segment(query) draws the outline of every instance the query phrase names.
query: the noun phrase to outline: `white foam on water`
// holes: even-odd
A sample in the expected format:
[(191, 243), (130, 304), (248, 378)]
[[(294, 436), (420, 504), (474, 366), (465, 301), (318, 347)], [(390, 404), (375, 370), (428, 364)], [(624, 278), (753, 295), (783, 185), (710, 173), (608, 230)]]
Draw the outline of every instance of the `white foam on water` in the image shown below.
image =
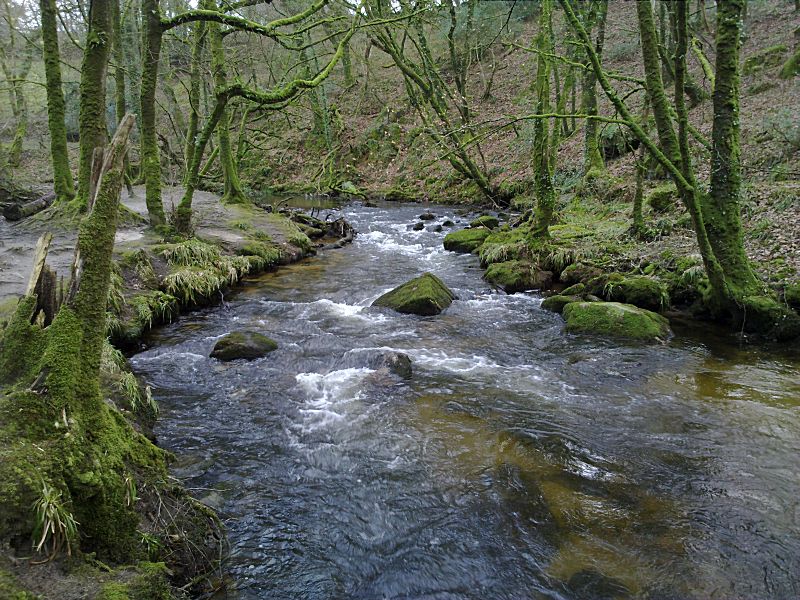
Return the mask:
[(409, 353), (415, 363), (438, 370), (444, 370), (459, 373), (466, 373), (478, 370), (492, 370), (500, 368), (502, 366), (484, 356), (476, 355), (448, 356), (443, 350), (410, 350)]
[(382, 322), (388, 320), (388, 317), (380, 313), (368, 314), (362, 314), (365, 309), (369, 308), (372, 301), (368, 299), (359, 304), (351, 304), (335, 302), (329, 299), (324, 298), (306, 304), (298, 318), (308, 319), (314, 321), (323, 318), (319, 311), (330, 314), (337, 317), (358, 319), (373, 322)]
[(355, 239), (359, 242), (364, 242), (375, 246), (388, 253), (401, 254), (409, 256), (417, 256), (427, 251), (421, 243), (414, 243), (408, 244), (398, 241), (385, 232), (376, 231), (372, 231), (361, 235)]
[(181, 361), (186, 360), (194, 362), (207, 359), (206, 356), (191, 352), (167, 351), (161, 353), (149, 354), (142, 354), (134, 356), (130, 360), (132, 364), (153, 362), (157, 361), (162, 362), (165, 360), (173, 360), (180, 359)]
[(361, 396), (360, 386), (366, 376), (375, 371), (365, 368), (348, 368), (330, 372), (326, 374), (314, 373), (300, 373), (295, 376), (298, 386), (307, 395), (306, 406), (299, 411), (305, 418), (305, 422), (302, 426), (303, 431), (308, 432), (323, 428), (344, 420), (348, 415), (348, 405), (358, 400)]

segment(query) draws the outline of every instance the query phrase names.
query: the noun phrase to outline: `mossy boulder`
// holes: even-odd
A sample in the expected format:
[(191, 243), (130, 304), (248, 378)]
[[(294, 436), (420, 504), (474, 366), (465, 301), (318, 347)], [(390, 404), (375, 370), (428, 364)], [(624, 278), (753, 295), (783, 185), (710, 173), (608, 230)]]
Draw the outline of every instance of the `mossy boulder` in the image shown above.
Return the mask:
[(667, 319), (656, 313), (628, 304), (613, 302), (569, 302), (563, 309), (563, 315), (566, 321), (566, 330), (573, 333), (585, 333), (644, 341), (663, 340), (671, 334)]
[(499, 218), (489, 215), (483, 215), (473, 220), (470, 224), (472, 228), (480, 227), (485, 227), (489, 229), (496, 229), (499, 225)]
[(565, 306), (573, 302), (578, 302), (582, 301), (582, 297), (575, 295), (568, 295), (560, 294), (558, 295), (550, 296), (544, 299), (541, 305), (543, 309), (561, 314)]
[(570, 285), (578, 283), (586, 283), (593, 278), (601, 275), (602, 271), (598, 268), (592, 265), (578, 262), (570, 265), (563, 269), (558, 279), (566, 285)]
[(439, 314), (449, 306), (456, 297), (438, 277), (430, 273), (426, 273), (406, 283), (381, 296), (373, 302), (372, 306), (389, 308), (401, 313), (429, 316)]
[(483, 277), (486, 281), (501, 288), (508, 294), (538, 289), (547, 289), (551, 286), (553, 278), (552, 272), (540, 270), (537, 265), (527, 261), (508, 261), (491, 264)]
[(656, 187), (647, 194), (646, 201), (654, 212), (666, 213), (676, 206), (678, 198), (676, 186), (672, 183), (668, 183)]
[(606, 297), (611, 300), (630, 304), (653, 311), (661, 311), (669, 306), (669, 297), (666, 285), (654, 278), (645, 276), (626, 277), (621, 281), (609, 281), (606, 286)]
[(239, 359), (245, 359), (250, 360), (260, 358), (275, 350), (278, 346), (275, 341), (260, 333), (248, 331), (240, 331), (227, 334), (217, 341), (210, 355), (211, 358), (215, 358), (222, 361), (229, 361)]
[(568, 296), (579, 296), (585, 293), (586, 287), (584, 283), (578, 283), (565, 288), (561, 293), (561, 295)]
[(462, 253), (471, 253), (479, 248), (490, 234), (490, 230), (483, 227), (470, 228), (452, 232), (446, 235), (443, 241), (444, 248), (447, 250)]
[(779, 77), (783, 79), (789, 79), (800, 73), (800, 46), (798, 46), (790, 58), (783, 65), (779, 74)]
[(378, 372), (391, 373), (403, 379), (410, 379), (412, 376), (412, 362), (409, 356), (403, 353), (390, 351), (377, 355), (370, 360), (368, 366)]
[(789, 51), (786, 45), (781, 44), (768, 47), (755, 54), (750, 56), (744, 61), (742, 71), (744, 75), (750, 75), (762, 70), (780, 66), (783, 62), (783, 57)]

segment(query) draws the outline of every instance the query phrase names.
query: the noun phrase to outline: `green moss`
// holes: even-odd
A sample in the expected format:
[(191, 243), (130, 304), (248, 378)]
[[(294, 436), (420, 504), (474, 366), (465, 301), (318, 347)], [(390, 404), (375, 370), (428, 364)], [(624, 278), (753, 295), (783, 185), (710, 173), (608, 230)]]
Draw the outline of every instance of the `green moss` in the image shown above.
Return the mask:
[(678, 198), (677, 189), (673, 183), (669, 183), (658, 186), (650, 191), (646, 197), (646, 201), (650, 206), (653, 211), (662, 213), (667, 212), (676, 206)]
[(278, 345), (275, 341), (260, 333), (247, 331), (231, 332), (218, 340), (213, 349), (210, 356), (222, 361), (228, 361), (238, 359), (253, 359), (260, 358), (277, 349)]
[(561, 294), (559, 295), (550, 296), (544, 299), (541, 305), (543, 309), (561, 314), (566, 305), (573, 302), (579, 302), (582, 300), (580, 296), (576, 295), (571, 295)]
[(430, 273), (425, 274), (406, 283), (383, 295), (374, 301), (372, 306), (391, 308), (397, 312), (421, 315), (426, 316), (439, 314), (450, 305), (455, 296), (438, 277)]
[(761, 70), (776, 67), (782, 64), (784, 56), (788, 50), (786, 45), (780, 44), (765, 48), (757, 53), (746, 58), (743, 64), (742, 71), (743, 75), (751, 75)]
[(602, 295), (611, 300), (632, 304), (639, 307), (654, 311), (661, 311), (669, 306), (669, 297), (666, 286), (654, 278), (643, 276), (626, 277), (621, 281), (609, 280)]
[(483, 243), (490, 234), (490, 230), (482, 227), (476, 228), (465, 229), (447, 234), (442, 242), (446, 250), (462, 253), (471, 253), (477, 250)]
[(668, 321), (660, 315), (631, 305), (613, 302), (571, 302), (566, 305), (563, 310), (567, 331), (575, 333), (584, 333), (645, 341), (649, 341), (666, 338), (670, 333)]
[(14, 576), (14, 575), (0, 568), (0, 597), (4, 600), (36, 600), (37, 596), (24, 590)]
[(263, 268), (269, 268), (278, 264), (282, 257), (280, 249), (276, 245), (262, 241), (254, 240), (246, 243), (238, 250), (241, 255), (257, 256), (265, 262)]
[(524, 227), (520, 227), (515, 229), (493, 231), (490, 235), (486, 237), (479, 249), (479, 254), (481, 265), (485, 267), (493, 263), (524, 259), (530, 256), (530, 250), (528, 244), (527, 233)]
[(111, 582), (104, 585), (100, 593), (97, 598), (97, 600), (131, 600), (131, 597), (129, 593), (130, 590), (127, 584), (116, 582)]
[(567, 296), (579, 296), (585, 293), (586, 288), (585, 284), (579, 282), (564, 289), (560, 294)]
[(602, 271), (595, 266), (581, 262), (577, 262), (568, 266), (562, 270), (558, 280), (565, 284), (587, 283), (592, 279), (600, 275)]
[(787, 285), (784, 291), (784, 301), (791, 307), (795, 309), (800, 309), (800, 283)]
[(472, 228), (481, 227), (485, 227), (490, 230), (499, 227), (499, 218), (489, 215), (483, 215), (471, 221), (470, 225)]
[(792, 55), (783, 65), (779, 74), (779, 77), (783, 79), (788, 79), (796, 75), (800, 74), (800, 46), (798, 46)]
[(537, 289), (546, 289), (550, 287), (553, 278), (551, 272), (540, 270), (537, 265), (527, 261), (508, 261), (499, 263), (494, 263), (489, 266), (484, 276), (485, 280), (492, 284), (500, 287), (509, 294)]
[(800, 337), (800, 316), (771, 297), (765, 296), (749, 296), (742, 299), (743, 309), (743, 326), (746, 331), (753, 332), (766, 337), (773, 338), (779, 341), (787, 341)]
[(17, 308), (6, 327), (0, 334), (0, 384), (9, 384), (21, 378), (26, 379), (35, 373), (38, 367), (38, 359), (42, 354), (44, 347), (45, 337), (40, 327), (30, 324), (36, 305), (36, 297), (28, 297), (20, 300)]

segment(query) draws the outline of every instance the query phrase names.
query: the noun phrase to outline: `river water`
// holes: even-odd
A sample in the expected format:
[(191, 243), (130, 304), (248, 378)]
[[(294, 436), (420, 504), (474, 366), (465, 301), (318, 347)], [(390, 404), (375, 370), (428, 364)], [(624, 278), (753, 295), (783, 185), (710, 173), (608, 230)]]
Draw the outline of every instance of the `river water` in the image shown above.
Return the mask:
[[(132, 357), (136, 372), (151, 384), (162, 411), (157, 433), (161, 444), (180, 458), (174, 473), (224, 514), (232, 546), (230, 565), (237, 588), (226, 597), (240, 599), (418, 598), (433, 599), (641, 598), (666, 599), (798, 598), (800, 589), (800, 361), (755, 349), (742, 349), (687, 330), (666, 345), (639, 346), (565, 334), (560, 316), (542, 310), (538, 294), (501, 295), (483, 283), (476, 257), (443, 251), (441, 233), (410, 230), (421, 206), (393, 204), (370, 208), (355, 204), (340, 209), (360, 233), (352, 245), (251, 280), (219, 307), (192, 313), (153, 334), (149, 349)], [(425, 271), (436, 273), (459, 297), (443, 315), (423, 318), (369, 308), (376, 296)], [(217, 338), (234, 329), (255, 329), (279, 341), (279, 349), (261, 360), (222, 364), (207, 357)], [(406, 352), (413, 360), (414, 376), (408, 382), (366, 369), (369, 357), (387, 350)], [(436, 222), (460, 219), (450, 209), (435, 207)]]

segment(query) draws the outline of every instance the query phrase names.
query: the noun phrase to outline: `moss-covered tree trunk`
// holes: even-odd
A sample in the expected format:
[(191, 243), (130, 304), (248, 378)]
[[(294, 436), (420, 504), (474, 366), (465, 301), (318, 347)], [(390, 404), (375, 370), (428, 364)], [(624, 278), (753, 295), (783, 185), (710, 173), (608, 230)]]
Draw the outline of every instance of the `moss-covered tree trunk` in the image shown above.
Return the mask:
[(677, 165), (679, 161), (679, 151), (677, 141), (670, 117), (669, 101), (666, 95), (661, 70), (661, 62), (659, 54), (659, 43), (650, 2), (636, 2), (639, 25), (643, 60), (645, 71), (646, 87), (650, 104), (653, 109), (654, 117), (661, 147), (667, 158)]
[[(550, 124), (548, 119), (540, 118), (534, 121), (534, 165), (537, 202), (530, 233), (535, 237), (549, 237), (549, 227), (552, 222), (555, 206), (555, 190), (553, 184), (553, 175)], [(536, 113), (545, 114), (550, 111), (550, 71), (549, 56), (552, 52), (550, 30), (550, 0), (542, 0), (537, 46), (538, 50), (536, 85), (537, 99)], [(557, 125), (552, 133), (556, 136)]]
[[(226, 103), (222, 108), (222, 113), (219, 118), (217, 126), (217, 133), (219, 148), (219, 156), (222, 167), (224, 182), (224, 193), (221, 201), (235, 203), (248, 201), (243, 191), (238, 171), (238, 167), (233, 153), (230, 136), (230, 121)], [(226, 62), (221, 32), (219, 23), (207, 23), (212, 66), (215, 88), (220, 92), (226, 88), (227, 84)]]
[(204, 21), (200, 21), (193, 24), (192, 39), (192, 51), (190, 67), (190, 76), (188, 96), (189, 108), (189, 114), (185, 147), (184, 155), (185, 159), (185, 166), (184, 185), (188, 183), (189, 173), (193, 160), (195, 145), (197, 141), (200, 113), (201, 71), (201, 64), (205, 42), (207, 29)]
[(151, 226), (156, 227), (164, 225), (166, 220), (161, 195), (161, 175), (160, 154), (157, 141), (156, 128), (156, 107), (155, 102), (158, 79), (159, 64), (163, 35), (158, 0), (142, 0), (143, 38), (142, 42), (143, 62), (141, 81), (141, 120), (140, 124), (141, 138), (141, 168), (146, 190), (146, 204)]
[(727, 282), (735, 296), (758, 293), (758, 282), (750, 266), (745, 252), (740, 208), (741, 184), (739, 98), (740, 77), (739, 62), (741, 39), (742, 15), (744, 0), (728, 0), (717, 5), (716, 50), (716, 79), (713, 97), (714, 116), (712, 135), (713, 150), (712, 155), (710, 192), (703, 203), (703, 214), (712, 247), (724, 270)]
[(108, 139), (106, 120), (106, 92), (107, 70), (112, 39), (112, 15), (111, 0), (92, 0), (89, 9), (89, 25), (81, 69), (80, 92), (79, 125), (80, 144), (77, 201), (79, 210), (85, 210), (88, 204), (93, 152), (95, 148), (105, 146)]
[[(594, 119), (588, 117), (585, 121), (584, 142), (584, 176), (590, 179), (605, 172), (605, 165), (600, 148), (599, 139), (598, 122)], [(597, 79), (593, 71), (587, 63), (582, 80), (582, 109), (584, 114), (593, 116), (597, 114), (597, 100), (596, 85)], [(606, 18), (608, 9), (608, 0), (601, 0), (596, 8), (590, 9), (590, 20), (596, 24), (597, 30), (595, 41), (595, 51), (598, 57), (602, 59), (602, 51), (604, 43)]]
[(56, 27), (56, 0), (39, 0), (42, 23), (42, 57), (44, 61), (44, 72), (47, 85), (47, 125), (50, 132), (50, 159), (53, 166), (53, 185), (59, 202), (72, 200), (75, 196), (75, 188), (69, 166), (69, 153), (67, 149), (67, 129), (65, 124), (64, 89), (61, 83), (61, 53), (58, 47), (58, 31)]

